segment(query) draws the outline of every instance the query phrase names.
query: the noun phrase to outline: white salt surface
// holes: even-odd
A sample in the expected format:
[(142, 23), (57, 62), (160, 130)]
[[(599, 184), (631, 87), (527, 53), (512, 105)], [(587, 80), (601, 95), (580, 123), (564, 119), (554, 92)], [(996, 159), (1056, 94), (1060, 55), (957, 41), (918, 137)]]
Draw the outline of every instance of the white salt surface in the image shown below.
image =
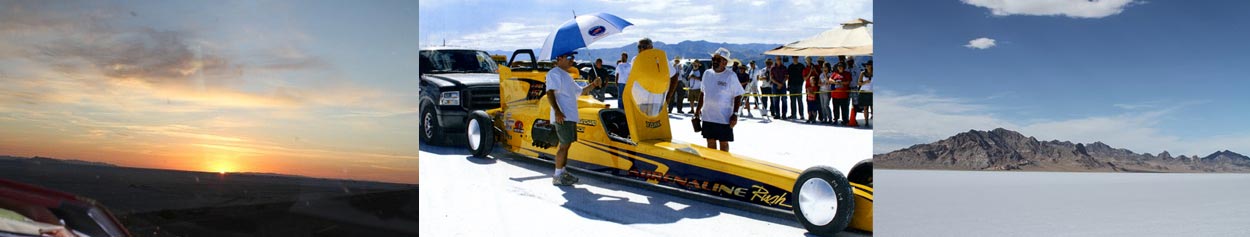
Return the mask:
[(886, 236), (1250, 236), (1250, 174), (1187, 174), (1012, 172), (881, 170), (875, 170), (875, 216), (875, 234)]

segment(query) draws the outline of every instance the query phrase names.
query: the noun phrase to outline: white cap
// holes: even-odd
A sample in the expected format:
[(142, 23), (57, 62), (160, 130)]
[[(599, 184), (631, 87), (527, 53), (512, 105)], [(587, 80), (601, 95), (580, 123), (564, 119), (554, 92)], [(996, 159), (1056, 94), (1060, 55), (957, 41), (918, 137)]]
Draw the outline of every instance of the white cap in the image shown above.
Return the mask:
[(722, 48), (718, 48), (712, 55), (713, 59), (716, 56), (720, 56), (724, 58), (729, 59), (730, 57), (730, 52), (728, 49), (721, 47)]

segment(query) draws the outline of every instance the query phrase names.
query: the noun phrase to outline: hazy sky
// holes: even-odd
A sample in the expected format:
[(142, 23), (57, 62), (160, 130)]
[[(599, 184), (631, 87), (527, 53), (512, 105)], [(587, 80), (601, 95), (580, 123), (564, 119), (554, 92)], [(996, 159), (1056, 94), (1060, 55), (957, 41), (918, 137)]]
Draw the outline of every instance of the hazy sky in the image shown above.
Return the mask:
[(871, 0), (851, 0), (829, 1), (819, 0), (773, 1), (751, 0), (717, 1), (598, 0), (586, 1), (559, 0), (519, 1), (466, 1), (434, 0), (420, 2), (421, 35), (422, 45), (441, 45), (445, 39), (446, 44), (489, 50), (513, 50), (521, 48), (540, 48), (548, 34), (562, 23), (573, 18), (573, 14), (601, 12), (617, 15), (635, 24), (620, 34), (600, 40), (589, 48), (614, 48), (634, 42), (643, 37), (667, 43), (676, 43), (687, 40), (705, 40), (710, 42), (783, 44), (809, 37), (856, 18), (873, 19), (873, 5)]
[(415, 183), (417, 179), (416, 101), (417, 5), (415, 1), (194, 1), (1, 1), (0, 6), (0, 154), (82, 159), (130, 166), (209, 171), (269, 172), (325, 177)]
[(1175, 155), (1206, 155), (1218, 150), (1230, 149), (1245, 154), (1250, 153), (1250, 126), (1245, 122), (1250, 115), (1250, 80), (1245, 80), (1250, 70), (1250, 32), (1243, 29), (1250, 24), (1250, 3), (1243, 1), (1106, 1), (1062, 0), (1026, 1), (953, 0), (935, 1), (877, 1), (879, 17), (875, 40), (880, 78), (876, 106), (879, 110), (874, 149), (878, 154), (920, 143), (929, 143), (970, 129), (987, 130), (1003, 126), (1046, 141), (1054, 139), (1088, 143), (1096, 141), (1142, 153), (1157, 153), (1166, 150)]

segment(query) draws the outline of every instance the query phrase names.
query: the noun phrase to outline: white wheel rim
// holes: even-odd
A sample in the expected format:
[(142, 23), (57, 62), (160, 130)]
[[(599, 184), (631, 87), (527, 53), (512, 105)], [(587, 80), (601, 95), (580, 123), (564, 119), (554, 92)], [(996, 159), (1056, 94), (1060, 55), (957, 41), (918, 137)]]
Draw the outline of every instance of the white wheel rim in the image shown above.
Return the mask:
[(817, 178), (813, 178), (805, 181), (801, 187), (798, 203), (804, 217), (807, 220), (811, 223), (819, 226), (823, 226), (830, 223), (834, 219), (838, 205), (837, 198), (831, 185), (827, 181)]
[(425, 135), (428, 138), (432, 138), (433, 134), (432, 135), (433, 129), (433, 125), (431, 121), (433, 118), (433, 114), (428, 112), (423, 120)]
[(478, 126), (478, 123), (476, 119), (471, 119), (468, 125), (466, 135), (468, 136), (468, 140), (469, 146), (472, 150), (477, 150), (481, 142), (481, 132)]

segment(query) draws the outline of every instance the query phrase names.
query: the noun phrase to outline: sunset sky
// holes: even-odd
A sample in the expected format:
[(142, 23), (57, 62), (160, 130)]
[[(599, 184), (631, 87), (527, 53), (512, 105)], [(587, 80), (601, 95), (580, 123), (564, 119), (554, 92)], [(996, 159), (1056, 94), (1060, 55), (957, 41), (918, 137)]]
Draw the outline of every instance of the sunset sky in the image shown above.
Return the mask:
[(0, 3), (0, 155), (41, 156), (106, 162), (126, 166), (218, 172), (266, 172), (321, 177), (409, 183), (417, 183), (417, 1), (357, 3), (346, 1), (258, 2), (251, 1), (145, 2), (107, 1), (4, 1)]

